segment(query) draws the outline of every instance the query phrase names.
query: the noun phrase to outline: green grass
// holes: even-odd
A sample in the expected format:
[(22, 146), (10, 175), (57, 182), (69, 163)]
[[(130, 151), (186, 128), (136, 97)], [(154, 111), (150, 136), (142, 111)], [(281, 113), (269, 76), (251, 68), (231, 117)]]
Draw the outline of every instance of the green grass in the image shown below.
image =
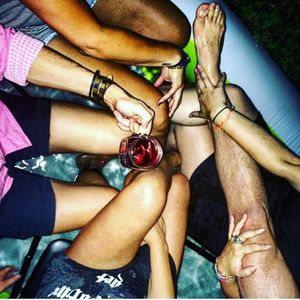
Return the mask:
[(226, 2), (231, 8), (241, 19), (257, 40), (269, 53), (285, 73), (296, 86), (300, 87), (300, 0), (271, 0), (267, 1), (261, 0), (226, 0)]

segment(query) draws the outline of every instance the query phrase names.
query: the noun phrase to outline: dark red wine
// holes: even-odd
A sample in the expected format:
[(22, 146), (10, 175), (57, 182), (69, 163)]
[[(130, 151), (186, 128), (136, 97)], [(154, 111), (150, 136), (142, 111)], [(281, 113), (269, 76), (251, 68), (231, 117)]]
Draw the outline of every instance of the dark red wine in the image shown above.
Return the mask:
[(122, 140), (120, 146), (120, 160), (123, 166), (136, 169), (149, 169), (154, 168), (158, 166), (161, 160), (163, 153), (161, 145), (155, 137), (142, 135), (134, 135), (129, 137)]

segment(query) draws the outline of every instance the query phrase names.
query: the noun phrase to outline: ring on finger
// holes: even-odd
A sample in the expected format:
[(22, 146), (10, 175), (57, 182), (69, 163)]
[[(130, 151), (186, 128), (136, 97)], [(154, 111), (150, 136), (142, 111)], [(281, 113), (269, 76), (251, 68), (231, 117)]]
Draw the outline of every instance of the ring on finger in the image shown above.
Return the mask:
[(233, 235), (231, 236), (233, 243), (239, 244), (242, 244), (242, 242), (239, 236), (240, 235)]

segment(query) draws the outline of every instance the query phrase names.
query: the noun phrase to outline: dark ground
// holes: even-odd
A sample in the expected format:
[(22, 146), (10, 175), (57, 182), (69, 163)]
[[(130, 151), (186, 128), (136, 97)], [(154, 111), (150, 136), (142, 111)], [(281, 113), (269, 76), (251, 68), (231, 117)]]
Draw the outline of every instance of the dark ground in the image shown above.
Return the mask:
[(269, 53), (289, 78), (298, 88), (300, 91), (300, 0), (252, 0), (248, 1), (244, 0), (226, 0), (226, 2), (231, 8), (241, 19), (257, 40)]

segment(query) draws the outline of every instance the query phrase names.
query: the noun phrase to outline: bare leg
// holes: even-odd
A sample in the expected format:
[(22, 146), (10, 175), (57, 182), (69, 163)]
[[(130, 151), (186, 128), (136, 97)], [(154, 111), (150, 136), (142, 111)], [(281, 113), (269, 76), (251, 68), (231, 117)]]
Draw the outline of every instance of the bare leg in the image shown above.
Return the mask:
[[(94, 154), (118, 154), (120, 139), (130, 134), (120, 130), (117, 126), (113, 116), (104, 112), (84, 107), (80, 105), (58, 102), (58, 103), (53, 102), (51, 110), (50, 131), (50, 152), (86, 152)], [(118, 192), (112, 188), (106, 186), (105, 181), (101, 187), (100, 177), (90, 173), (80, 176), (81, 183), (69, 184), (53, 181), (52, 186), (54, 191), (56, 202), (56, 212), (54, 232), (62, 232), (81, 228), (95, 216)]]
[[(208, 128), (206, 119), (196, 118), (189, 118), (190, 112), (199, 110), (199, 103), (197, 94), (195, 88), (190, 87), (190, 88), (184, 90), (181, 106), (175, 112), (171, 120), (172, 122), (171, 129), (168, 136), (168, 146), (170, 149), (177, 150), (181, 153), (182, 159), (181, 170), (187, 177), (189, 179), (196, 168), (198, 166), (208, 157), (214, 152), (214, 148), (211, 130)], [(231, 101), (235, 106), (238, 111), (248, 116), (250, 119), (255, 120), (258, 114), (257, 111), (252, 103), (245, 93), (239, 88), (233, 85), (226, 85), (225, 89)]]
[(144, 237), (151, 227), (156, 223), (163, 211), (166, 204), (167, 194), (170, 187), (170, 174), (174, 167), (178, 162), (178, 155), (172, 155), (164, 159), (163, 163), (156, 169), (143, 172), (134, 172), (130, 176), (129, 182), (125, 187), (109, 204), (105, 206), (87, 226), (85, 226), (79, 235), (67, 251), (67, 255), (79, 263), (95, 268), (117, 268), (123, 266), (133, 259)]
[(75, 152), (97, 154), (118, 154), (119, 146), (121, 139), (129, 135), (129, 132), (122, 131), (118, 128), (114, 116), (105, 112), (84, 107), (80, 105), (58, 102), (52, 104), (50, 130), (50, 152)]
[(174, 260), (176, 267), (178, 273), (182, 259), (183, 249), (185, 241), (186, 233), (187, 217), (190, 194), (188, 181), (184, 175), (180, 174), (172, 175), (172, 184), (168, 194), (167, 203), (163, 213), (163, 217), (165, 221), (166, 227), (166, 238), (169, 249), (169, 252)]
[[(297, 291), (294, 282), (273, 237), (272, 222), (268, 214), (268, 203), (259, 171), (254, 161), (239, 146), (220, 130), (215, 130), (215, 141), (219, 171), (224, 190), (226, 195), (229, 213), (234, 215), (236, 219), (240, 218), (246, 211), (249, 216), (245, 230), (252, 228), (263, 227), (267, 229), (263, 236), (257, 239), (257, 243), (270, 243), (274, 249), (267, 253), (262, 253), (247, 257), (245, 261), (245, 265), (255, 265), (259, 270), (249, 278), (240, 281), (240, 285), (242, 296), (248, 298), (265, 297), (296, 297)], [(182, 156), (182, 171), (189, 179), (196, 167), (200, 165), (214, 150), (214, 145), (211, 134), (207, 126), (192, 127), (176, 125), (172, 125), (171, 134), (169, 140), (173, 147), (177, 144), (178, 149)], [(257, 118), (257, 112), (249, 99), (241, 89), (235, 86), (226, 86), (226, 91), (231, 101), (236, 106), (237, 110), (253, 120)], [(194, 97), (187, 100), (193, 111), (197, 105), (196, 100), (194, 103)], [(193, 141), (192, 148), (190, 142)]]
[(53, 232), (55, 233), (68, 231), (82, 228), (86, 224), (117, 194), (116, 190), (110, 187), (93, 185), (73, 184), (69, 184), (53, 181), (52, 186), (54, 191), (56, 203), (55, 225)]
[(138, 1), (136, 0), (118, 1), (114, 0), (110, 1), (104, 1), (98, 0), (92, 9), (97, 16), (104, 24), (118, 26), (129, 30), (146, 37), (161, 41), (165, 41), (173, 44), (182, 47), (186, 44), (190, 36), (190, 27), (189, 22), (186, 17), (171, 1), (165, 0)]
[(243, 230), (252, 229), (260, 227), (266, 228), (266, 232), (263, 235), (256, 238), (256, 243), (266, 243), (272, 245), (271, 251), (248, 255), (243, 262), (246, 266), (253, 265), (257, 266), (257, 271), (249, 277), (238, 280), (240, 290), (242, 297), (249, 298), (288, 298), (297, 297), (298, 293), (295, 283), (278, 247), (277, 246), (273, 234), (272, 223), (268, 211), (267, 197), (265, 192), (264, 187), (257, 165), (241, 147), (237, 144), (223, 132), (217, 129), (213, 129), (215, 142), (215, 147), (217, 167), (224, 192), (226, 197), (229, 213), (234, 215), (236, 219), (240, 218), (244, 213), (248, 213), (248, 221)]

